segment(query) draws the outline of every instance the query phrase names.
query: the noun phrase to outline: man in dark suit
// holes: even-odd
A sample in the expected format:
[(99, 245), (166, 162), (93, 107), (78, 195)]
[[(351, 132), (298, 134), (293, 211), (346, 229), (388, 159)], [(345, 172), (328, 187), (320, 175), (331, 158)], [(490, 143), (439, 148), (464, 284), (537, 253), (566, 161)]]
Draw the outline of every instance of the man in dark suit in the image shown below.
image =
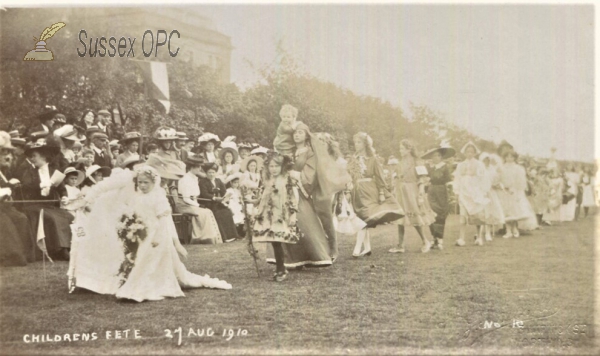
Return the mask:
[(94, 162), (92, 163), (104, 167), (108, 167), (112, 168), (112, 159), (111, 154), (108, 148), (109, 141), (108, 137), (105, 133), (101, 132), (96, 132), (91, 135), (91, 143), (90, 147), (94, 152)]

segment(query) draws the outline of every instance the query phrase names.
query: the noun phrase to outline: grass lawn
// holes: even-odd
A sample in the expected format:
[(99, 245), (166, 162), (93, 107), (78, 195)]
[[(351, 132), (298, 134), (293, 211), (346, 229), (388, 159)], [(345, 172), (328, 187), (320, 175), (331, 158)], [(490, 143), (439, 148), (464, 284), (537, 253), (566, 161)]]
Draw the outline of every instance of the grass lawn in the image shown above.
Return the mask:
[[(262, 261), (259, 265), (263, 277), (258, 278), (253, 263), (242, 242), (215, 246), (199, 245), (188, 246), (189, 257), (185, 265), (193, 272), (219, 277), (233, 284), (233, 291), (186, 290), (186, 298), (140, 303), (120, 301), (113, 297), (79, 290), (72, 294), (67, 292), (66, 261), (46, 266), (46, 282), (41, 261), (25, 267), (1, 269), (0, 349), (3, 354), (253, 354), (261, 353), (352, 354), (559, 354), (597, 354), (594, 344), (594, 217), (579, 222), (563, 223), (517, 239), (498, 238), (482, 247), (470, 245), (460, 248), (452, 245), (454, 238), (447, 239), (445, 250), (420, 254), (420, 241), (412, 229), (407, 236), (407, 253), (400, 255), (386, 253), (396, 240), (396, 227), (388, 224), (372, 230), (373, 255), (363, 259), (351, 258), (354, 237), (340, 236), (341, 257), (333, 267), (290, 272), (289, 279), (280, 284), (270, 281), (273, 268)], [(97, 332), (98, 339), (92, 341), (29, 343), (23, 342), (24, 334), (56, 335)], [(106, 331), (129, 330), (129, 339), (106, 340)], [(176, 332), (173, 339), (165, 337), (165, 329), (175, 330), (180, 327), (182, 331), (181, 346)], [(236, 334), (231, 340), (222, 337), (223, 329), (234, 329)], [(139, 330), (142, 339), (133, 339), (133, 330)], [(247, 330), (247, 336), (237, 336), (238, 329)], [(206, 333), (201, 337), (190, 334), (191, 330)], [(209, 327), (216, 332), (213, 336), (205, 336)]]

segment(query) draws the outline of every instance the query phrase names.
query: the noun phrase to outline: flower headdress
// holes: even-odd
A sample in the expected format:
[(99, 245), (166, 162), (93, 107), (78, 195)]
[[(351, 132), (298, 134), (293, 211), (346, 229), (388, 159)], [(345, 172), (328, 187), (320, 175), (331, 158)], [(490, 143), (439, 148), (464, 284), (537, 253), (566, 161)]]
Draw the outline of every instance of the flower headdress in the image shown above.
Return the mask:
[(136, 179), (141, 175), (143, 174), (149, 177), (155, 184), (159, 182), (160, 178), (158, 171), (154, 168), (148, 165), (142, 165), (135, 168), (136, 175)]

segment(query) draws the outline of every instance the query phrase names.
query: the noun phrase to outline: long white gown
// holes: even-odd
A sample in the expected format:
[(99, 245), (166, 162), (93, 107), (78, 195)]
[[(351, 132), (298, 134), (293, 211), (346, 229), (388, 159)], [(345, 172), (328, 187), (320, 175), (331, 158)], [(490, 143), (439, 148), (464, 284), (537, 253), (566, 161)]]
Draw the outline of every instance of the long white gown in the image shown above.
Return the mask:
[[(133, 183), (134, 173), (115, 169), (110, 178), (93, 188), (88, 194), (88, 198), (91, 202), (91, 212), (85, 216), (80, 216), (76, 224), (80, 227), (71, 261), (72, 265), (69, 272), (75, 286), (103, 294), (114, 294), (117, 298), (130, 299), (140, 302), (146, 300), (159, 300), (169, 297), (184, 297), (183, 288), (208, 288), (231, 289), (231, 285), (226, 282), (206, 275), (202, 276), (189, 272), (179, 258), (176, 248), (178, 239), (174, 223), (171, 216), (171, 210), (158, 176), (153, 190), (146, 194), (134, 190)], [(145, 222), (147, 237), (140, 242), (132, 271), (123, 283), (118, 273), (122, 262), (126, 258), (116, 227), (122, 214), (134, 212)]]

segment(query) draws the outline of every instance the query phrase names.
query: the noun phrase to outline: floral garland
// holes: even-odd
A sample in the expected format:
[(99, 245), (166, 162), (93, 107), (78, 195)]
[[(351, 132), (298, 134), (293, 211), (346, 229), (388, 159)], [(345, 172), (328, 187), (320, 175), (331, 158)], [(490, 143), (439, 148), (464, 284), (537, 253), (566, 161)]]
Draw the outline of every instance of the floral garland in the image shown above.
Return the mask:
[(147, 229), (145, 224), (137, 214), (133, 213), (124, 213), (121, 217), (117, 229), (118, 236), (122, 243), (124, 248), (125, 258), (121, 264), (117, 275), (120, 277), (120, 285), (123, 285), (126, 281), (134, 265), (140, 243), (147, 237)]
[[(288, 222), (289, 232), (275, 232), (268, 228), (264, 230), (254, 230), (254, 234), (261, 236), (266, 235), (272, 238), (278, 237), (290, 242), (295, 243), (299, 241), (300, 231), (297, 225), (297, 219), (296, 214), (298, 211), (298, 202), (296, 201), (293, 189), (295, 185), (291, 177), (288, 175), (285, 187), (286, 187), (287, 196), (282, 211), (282, 216), (276, 220), (279, 223)], [(270, 227), (273, 223), (273, 210), (274, 208), (273, 195), (279, 194), (279, 190), (275, 184), (275, 179), (270, 188), (270, 194), (268, 194), (267, 209), (266, 217), (268, 220)], [(256, 217), (256, 221), (262, 224), (265, 218), (264, 211)]]
[(348, 172), (352, 178), (353, 181), (355, 182), (359, 179), (363, 178), (367, 168), (363, 157), (359, 157), (354, 155), (350, 159), (347, 166)]

